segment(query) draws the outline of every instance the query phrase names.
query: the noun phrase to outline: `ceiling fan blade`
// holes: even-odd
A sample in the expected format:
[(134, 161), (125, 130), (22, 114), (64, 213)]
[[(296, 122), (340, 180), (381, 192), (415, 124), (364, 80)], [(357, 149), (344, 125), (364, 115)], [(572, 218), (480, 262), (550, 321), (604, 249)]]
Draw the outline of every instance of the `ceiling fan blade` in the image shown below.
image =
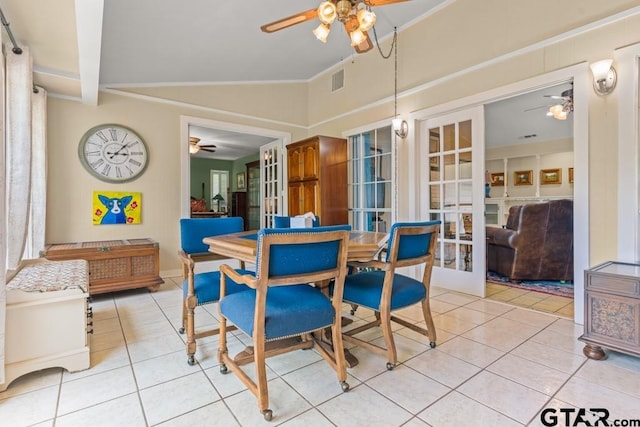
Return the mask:
[(536, 110), (544, 108), (548, 108), (552, 106), (553, 105), (541, 105), (543, 106), (534, 107), (523, 110), (525, 112), (533, 111)]
[(270, 33), (304, 22), (317, 17), (317, 9), (311, 9), (286, 18), (281, 19), (261, 26), (261, 30), (264, 32)]
[(363, 4), (370, 6), (382, 6), (390, 4), (398, 3), (408, 1), (410, 0), (363, 0)]
[(213, 149), (203, 148), (201, 146), (200, 151), (214, 152), (217, 150)]
[(198, 144), (198, 147), (202, 148), (206, 148), (210, 147), (217, 148), (217, 146), (213, 144)]

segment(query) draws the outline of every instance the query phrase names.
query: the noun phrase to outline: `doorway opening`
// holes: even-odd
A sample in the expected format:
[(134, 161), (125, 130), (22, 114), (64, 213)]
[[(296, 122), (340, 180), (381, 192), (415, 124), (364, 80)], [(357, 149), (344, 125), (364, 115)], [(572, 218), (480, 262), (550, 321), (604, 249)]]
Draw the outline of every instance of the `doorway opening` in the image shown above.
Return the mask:
[[(241, 202), (246, 199), (248, 189), (247, 182), (247, 164), (260, 159), (260, 148), (271, 143), (288, 144), (292, 138), (289, 133), (254, 127), (181, 115), (181, 217), (186, 218), (192, 216), (191, 201), (193, 197), (204, 199), (207, 213), (215, 214), (219, 203), (222, 210), (224, 205), (224, 214), (248, 218), (247, 205)], [(226, 184), (220, 180), (216, 181), (214, 177), (215, 171), (228, 172)], [(208, 148), (195, 151), (191, 146), (194, 138), (198, 138), (196, 145)], [(218, 182), (218, 192), (212, 193), (215, 182)], [(214, 200), (219, 193), (218, 199)]]
[[(574, 166), (573, 121), (573, 83), (566, 82), (485, 104), (485, 207), (487, 276), (485, 293), (487, 298), (515, 305), (572, 318), (574, 311), (573, 230)], [(553, 116), (554, 111), (562, 111), (560, 115)]]

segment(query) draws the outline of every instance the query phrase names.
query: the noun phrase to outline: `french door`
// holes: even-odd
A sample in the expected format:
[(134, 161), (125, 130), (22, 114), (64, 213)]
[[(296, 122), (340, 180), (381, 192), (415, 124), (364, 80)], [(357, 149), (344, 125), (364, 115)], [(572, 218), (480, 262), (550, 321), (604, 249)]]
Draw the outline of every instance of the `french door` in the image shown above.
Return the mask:
[(431, 283), (436, 286), (484, 297), (485, 289), (485, 271), (484, 168), (484, 121), (483, 106), (473, 108), (426, 120), (420, 123), (421, 159), (422, 193), (422, 217), (441, 221), (440, 233)]
[(285, 200), (283, 200), (284, 195), (283, 186), (283, 170), (286, 170), (286, 165), (282, 165), (286, 158), (282, 140), (277, 140), (260, 147), (261, 176), (260, 185), (260, 192), (262, 203), (260, 203), (261, 209), (261, 220), (260, 224), (261, 228), (273, 226), (273, 218), (278, 215), (282, 215), (283, 208)]

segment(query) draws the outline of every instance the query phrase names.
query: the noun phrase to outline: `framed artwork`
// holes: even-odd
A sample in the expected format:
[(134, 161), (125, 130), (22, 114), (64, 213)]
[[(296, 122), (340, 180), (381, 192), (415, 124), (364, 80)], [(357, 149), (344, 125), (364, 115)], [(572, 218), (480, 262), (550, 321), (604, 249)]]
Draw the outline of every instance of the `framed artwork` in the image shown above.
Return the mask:
[(236, 186), (238, 190), (242, 190), (246, 189), (245, 178), (245, 172), (240, 172), (236, 174)]
[(514, 174), (514, 184), (515, 186), (526, 185), (533, 185), (533, 173), (532, 169), (527, 171), (515, 171)]
[(561, 179), (561, 168), (556, 168), (552, 169), (540, 169), (540, 182), (542, 185), (555, 184), (561, 184), (562, 180)]
[(141, 192), (93, 191), (93, 225), (119, 224), (141, 224)]
[(504, 186), (505, 184), (505, 176), (503, 172), (499, 172), (501, 173), (492, 173), (490, 174), (490, 178), (491, 186)]
[(568, 168), (569, 183), (574, 183), (574, 169), (575, 168), (572, 167)]

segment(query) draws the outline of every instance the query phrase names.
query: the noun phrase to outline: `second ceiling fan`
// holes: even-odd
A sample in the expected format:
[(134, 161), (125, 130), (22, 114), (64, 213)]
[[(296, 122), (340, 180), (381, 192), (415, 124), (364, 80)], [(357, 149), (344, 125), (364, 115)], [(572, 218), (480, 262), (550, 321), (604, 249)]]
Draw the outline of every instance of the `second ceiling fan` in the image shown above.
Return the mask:
[(336, 20), (342, 23), (351, 40), (351, 44), (357, 53), (365, 53), (373, 48), (373, 44), (370, 39), (367, 31), (372, 28), (376, 21), (376, 16), (371, 9), (372, 6), (380, 6), (407, 1), (409, 0), (328, 0), (322, 2), (318, 8), (305, 11), (261, 26), (262, 31), (270, 33), (316, 18), (320, 19), (320, 25), (312, 32), (320, 41), (325, 42), (330, 31), (330, 27)]
[(189, 148), (190, 154), (195, 154), (199, 152), (200, 150), (210, 152), (215, 152), (216, 145), (210, 144), (206, 144), (199, 145), (199, 143), (201, 139), (196, 137), (189, 137)]

